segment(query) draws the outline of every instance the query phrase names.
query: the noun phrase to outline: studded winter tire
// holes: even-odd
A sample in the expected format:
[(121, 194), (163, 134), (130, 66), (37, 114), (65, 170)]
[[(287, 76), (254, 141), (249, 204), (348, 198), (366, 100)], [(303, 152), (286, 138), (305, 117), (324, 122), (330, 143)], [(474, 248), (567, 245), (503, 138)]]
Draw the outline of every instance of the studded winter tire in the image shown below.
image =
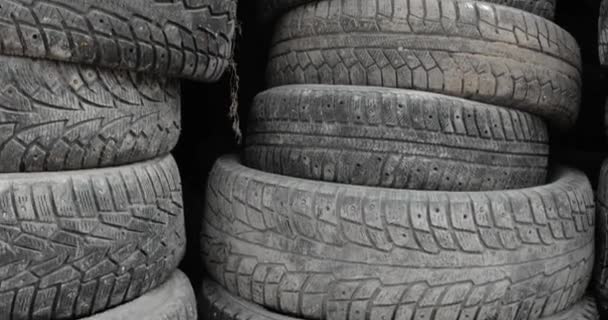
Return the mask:
[(113, 166), (147, 160), (168, 154), (178, 141), (180, 130), (180, 90), (178, 81), (153, 76), (65, 63), (14, 57), (0, 56), (0, 172), (47, 171), (72, 170)]
[(272, 87), (288, 84), (327, 84), (364, 85), (403, 88), (435, 92), (526, 111), (543, 117), (559, 128), (570, 128), (576, 120), (579, 108), (581, 85), (581, 61), (579, 48), (574, 38), (551, 21), (524, 11), (504, 6), (469, 0), (388, 1), (376, 0), (354, 0), (334, 1), (328, 0), (300, 6), (290, 11), (279, 20), (271, 49), (269, 65), (267, 69), (268, 84)]
[(440, 319), (457, 313), (468, 319), (511, 319), (548, 317), (569, 309), (583, 297), (591, 276), (594, 253), (594, 205), (592, 189), (586, 177), (578, 171), (565, 168), (556, 169), (549, 184), (527, 189), (487, 192), (442, 192), (398, 190), (327, 183), (275, 175), (244, 167), (233, 157), (222, 157), (216, 164), (209, 178), (201, 241), (203, 257), (209, 275), (231, 293), (280, 313), (308, 319), (407, 319), (413, 318)]
[(181, 271), (176, 270), (166, 282), (155, 289), (130, 302), (96, 315), (81, 320), (197, 320), (197, 312), (195, 295), (191, 285), (187, 277)]
[(0, 0), (0, 54), (12, 55), (72, 62), (125, 70), (145, 72), (204, 81), (213, 81), (218, 79), (226, 68), (232, 53), (232, 42), (235, 30), (236, 0), (230, 0), (86, 0), (44, 0), (40, 1), (22, 0)]
[(49, 173), (6, 174), (0, 176), (0, 301), (0, 314), (11, 319), (74, 319), (97, 313), (134, 299), (161, 284), (176, 268), (185, 250), (185, 236), (179, 175), (175, 162), (170, 156), (150, 161), (115, 168)]
[(452, 97), (424, 92), (374, 87), (296, 85), (273, 88), (258, 95), (252, 106), (245, 153), (245, 165), (261, 170), (289, 176), (351, 184), (427, 190), (496, 190), (528, 187), (545, 183), (549, 151), (547, 127), (542, 119), (523, 112), (501, 108)]

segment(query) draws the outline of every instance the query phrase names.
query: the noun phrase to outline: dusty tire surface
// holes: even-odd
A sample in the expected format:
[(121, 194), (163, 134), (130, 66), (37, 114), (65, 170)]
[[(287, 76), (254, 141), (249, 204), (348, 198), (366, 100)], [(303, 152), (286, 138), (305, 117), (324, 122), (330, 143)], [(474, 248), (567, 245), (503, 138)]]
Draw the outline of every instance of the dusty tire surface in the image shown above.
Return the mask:
[(445, 94), (525, 111), (541, 116), (559, 128), (569, 128), (575, 121), (579, 111), (581, 84), (581, 61), (579, 47), (572, 36), (551, 21), (524, 11), (504, 6), (468, 0), (396, 1), (393, 5), (377, 0), (347, 0), (343, 1), (321, 1), (292, 9), (279, 20), (271, 49), (267, 75), (268, 85), (272, 87), (289, 84), (328, 84), (361, 85), (414, 89)]
[(13, 55), (95, 65), (110, 68), (153, 73), (202, 81), (215, 81), (222, 75), (228, 64), (232, 53), (232, 42), (235, 32), (236, 0), (179, 0), (175, 1), (155, 0), (106, 0), (102, 1), (90, 0), (73, 1), (69, 0), (1, 0), (0, 5), (0, 54)]
[(192, 287), (187, 277), (180, 270), (176, 270), (167, 281), (155, 289), (128, 303), (84, 319), (82, 320), (197, 320), (197, 315), (196, 298)]
[(595, 272), (593, 282), (593, 287), (595, 291), (600, 309), (605, 314), (608, 309), (608, 160), (605, 160), (601, 168), (597, 194), (597, 232), (598, 236), (597, 251)]
[(594, 249), (594, 206), (592, 189), (586, 177), (575, 169), (557, 168), (551, 183), (534, 188), (491, 192), (442, 192), (399, 190), (345, 185), (291, 178), (258, 171), (240, 165), (235, 157), (222, 157), (216, 164), (209, 178), (201, 239), (203, 261), (210, 276), (232, 293), (277, 312), (309, 319), (368, 319), (422, 317), (429, 319), (432, 313), (436, 318), (457, 313), (480, 319), (515, 319), (553, 315), (569, 308), (583, 297), (592, 272)]
[[(554, 18), (555, 12), (555, 0), (485, 0), (485, 2), (508, 6), (524, 10), (551, 20)], [(258, 16), (260, 20), (267, 22), (272, 21), (272, 20), (288, 10), (307, 3), (315, 1), (316, 0), (258, 0)]]
[[(199, 300), (201, 304), (201, 314), (205, 314), (209, 316), (208, 320), (239, 320), (243, 319), (254, 320), (303, 320), (301, 319), (274, 313), (257, 305), (231, 294), (212, 280), (205, 278), (202, 288)], [(577, 303), (570, 309), (554, 316), (542, 317), (541, 320), (598, 320), (599, 317), (594, 297), (587, 296)], [(416, 318), (399, 318), (399, 320), (412, 320)], [(457, 315), (453, 315), (455, 319)]]
[(526, 113), (427, 92), (371, 87), (344, 86), (292, 85), (267, 90), (256, 97), (251, 108), (245, 152), (245, 165), (263, 171), (303, 178), (350, 184), (424, 190), (450, 190), (469, 191), (514, 189), (544, 184), (547, 171), (549, 148), (548, 144), (549, 136), (544, 120)]
[(0, 241), (3, 249), (0, 254), (0, 314), (16, 319), (73, 319), (91, 315), (134, 299), (161, 284), (175, 270), (185, 251), (185, 235), (180, 178), (176, 164), (171, 155), (150, 161), (114, 168), (50, 173), (5, 174), (0, 181)]
[(599, 31), (599, 37), (598, 41), (600, 62), (602, 66), (608, 66), (608, 0), (602, 0), (600, 7), (600, 13), (598, 25)]
[(111, 70), (65, 63), (25, 58), (0, 56), (0, 146), (0, 172), (22, 172), (72, 170), (113, 166), (151, 159), (169, 153), (177, 143), (181, 129), (180, 118), (180, 90), (179, 81), (137, 73)]

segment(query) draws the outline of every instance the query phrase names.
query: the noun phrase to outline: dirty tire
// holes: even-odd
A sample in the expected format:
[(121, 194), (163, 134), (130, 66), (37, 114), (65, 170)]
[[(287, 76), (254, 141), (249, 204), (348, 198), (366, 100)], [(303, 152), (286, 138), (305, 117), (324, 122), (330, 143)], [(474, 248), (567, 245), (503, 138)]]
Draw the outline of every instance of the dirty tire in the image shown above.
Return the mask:
[[(205, 279), (203, 283), (202, 289), (199, 300), (201, 309), (201, 314), (205, 314), (209, 316), (208, 320), (239, 320), (243, 319), (254, 320), (303, 320), (275, 313), (270, 311), (231, 294), (212, 280)], [(566, 311), (556, 315), (541, 318), (541, 320), (598, 320), (599, 318), (594, 298), (587, 296), (582, 300)], [(394, 318), (401, 320), (411, 320), (415, 318), (406, 317), (404, 318)]]
[[(494, 3), (521, 9), (535, 14), (551, 20), (554, 18), (555, 10), (555, 0), (485, 0), (484, 2)], [(307, 3), (314, 2), (314, 0), (258, 0), (258, 18), (262, 21), (269, 22), (288, 10)]]
[(600, 63), (604, 66), (608, 66), (608, 0), (601, 1), (599, 17), (599, 42), (598, 40)]
[(113, 166), (151, 159), (169, 153), (177, 143), (180, 132), (180, 89), (178, 81), (148, 75), (41, 60), (33, 60), (25, 58), (0, 56), (0, 157), (0, 172), (51, 171), (84, 169)]
[(177, 269), (166, 282), (155, 289), (128, 303), (81, 320), (197, 320), (196, 298), (192, 287), (186, 275)]
[(578, 116), (581, 86), (581, 59), (578, 45), (572, 36), (549, 20), (514, 8), (468, 0), (396, 1), (394, 5), (378, 0), (346, 0), (341, 1), (323, 1), (298, 7), (285, 14), (278, 23), (272, 46), (267, 74), (268, 83), (272, 87), (288, 84), (329, 84), (362, 85), (402, 88), (436, 92), (529, 112), (543, 117), (562, 130), (571, 127)]
[(594, 251), (594, 206), (592, 189), (586, 177), (575, 169), (557, 168), (550, 184), (533, 188), (490, 192), (438, 192), (401, 190), (343, 185), (280, 176), (244, 167), (233, 157), (222, 157), (216, 164), (209, 178), (201, 239), (203, 260), (209, 275), (232, 293), (280, 313), (311, 319), (382, 319), (407, 319), (406, 314), (428, 319), (432, 313), (438, 320), (444, 316), (461, 313), (480, 319), (515, 319), (553, 315), (569, 308), (581, 299), (591, 276)]
[(373, 87), (302, 85), (293, 85), (274, 88), (259, 94), (255, 99), (250, 112), (245, 160), (246, 165), (263, 171), (303, 178), (350, 184), (425, 190), (451, 190), (468, 191), (514, 189), (545, 184), (549, 152), (547, 127), (542, 119), (526, 113), (427, 92)]
[(235, 30), (236, 0), (178, 0), (174, 1), (158, 0), (100, 0), (44, 0), (40, 1), (20, 0), (0, 0), (0, 53), (4, 55), (25, 56), (93, 65), (116, 69), (145, 72), (204, 81), (213, 81), (219, 79), (229, 63)]
[(49, 173), (5, 174), (0, 182), (0, 242), (3, 248), (0, 255), (0, 314), (9, 316), (13, 319), (70, 319), (84, 317), (132, 300), (161, 284), (176, 268), (185, 250), (185, 236), (180, 181), (177, 167), (171, 155), (150, 161), (115, 168)]
[(597, 230), (598, 237), (596, 263), (593, 285), (598, 301), (599, 308), (604, 314), (608, 314), (608, 159), (603, 164), (600, 172), (600, 176), (598, 185), (597, 200), (598, 211), (597, 214), (598, 223)]

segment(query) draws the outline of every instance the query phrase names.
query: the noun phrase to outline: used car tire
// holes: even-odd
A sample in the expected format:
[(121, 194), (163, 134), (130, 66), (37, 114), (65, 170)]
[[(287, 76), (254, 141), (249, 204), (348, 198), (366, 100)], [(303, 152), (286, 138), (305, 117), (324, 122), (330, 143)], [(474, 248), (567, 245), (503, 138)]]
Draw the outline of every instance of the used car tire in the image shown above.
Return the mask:
[(601, 65), (608, 66), (608, 1), (606, 0), (601, 1), (599, 16), (599, 21), (598, 25), (599, 29), (599, 39), (598, 43), (599, 51), (599, 56)]
[(50, 171), (83, 169), (113, 166), (151, 159), (169, 153), (177, 143), (181, 129), (180, 118), (180, 90), (179, 81), (153, 76), (65, 63), (25, 58), (0, 56), (0, 146), (0, 173), (13, 172)]
[[(485, 2), (493, 3), (512, 7), (521, 9), (535, 14), (551, 20), (554, 18), (555, 10), (555, 0), (485, 0)], [(257, 0), (258, 6), (258, 17), (261, 21), (266, 22), (272, 21), (272, 20), (288, 10), (307, 3), (315, 1), (313, 0)]]
[(194, 292), (189, 280), (180, 270), (176, 270), (166, 282), (155, 289), (128, 303), (95, 315), (81, 320), (198, 320), (197, 315), (196, 300)]
[(364, 85), (412, 89), (435, 92), (517, 109), (541, 116), (560, 129), (570, 128), (575, 122), (578, 115), (581, 91), (581, 60), (579, 47), (573, 37), (551, 21), (518, 9), (469, 0), (396, 1), (393, 6), (380, 0), (355, 0), (333, 1), (329, 0), (301, 6), (290, 11), (279, 20), (272, 45), (267, 73), (268, 84), (272, 87), (289, 84), (327, 84)]
[(235, 32), (236, 0), (179, 0), (175, 1), (155, 0), (78, 0), (46, 0), (40, 1), (20, 0), (0, 0), (0, 54), (73, 62), (134, 71), (155, 73), (168, 76), (187, 78), (202, 81), (215, 81), (221, 76), (228, 65), (232, 52), (232, 42)]
[[(259, 306), (231, 294), (224, 289), (212, 280), (206, 278), (203, 283), (199, 301), (201, 302), (201, 314), (209, 315), (207, 320), (239, 320), (243, 319), (256, 320), (303, 320), (271, 312)], [(585, 298), (566, 311), (556, 315), (547, 317), (540, 318), (540, 320), (598, 320), (599, 317), (594, 297), (586, 296)], [(415, 318), (409, 318), (405, 317), (398, 320), (412, 320)], [(478, 318), (466, 318), (472, 320), (474, 320)], [(458, 315), (452, 315), (454, 319)]]
[(344, 185), (285, 177), (259, 171), (240, 165), (235, 157), (224, 157), (218, 160), (209, 178), (201, 239), (203, 261), (210, 276), (232, 293), (277, 312), (309, 319), (406, 319), (411, 316), (429, 319), (432, 314), (437, 318), (458, 313), (481, 319), (514, 319), (550, 316), (568, 309), (583, 297), (592, 272), (594, 252), (594, 205), (592, 189), (586, 177), (574, 169), (556, 168), (551, 183), (533, 188), (490, 192), (441, 192), (400, 190)]
[(461, 191), (496, 190), (520, 188), (544, 184), (547, 172), (549, 148), (549, 134), (544, 121), (533, 115), (452, 97), (424, 92), (374, 87), (303, 85), (293, 85), (274, 88), (259, 94), (252, 104), (245, 151), (245, 165), (264, 171), (303, 178), (350, 184), (424, 190), (457, 190)]
[(595, 290), (600, 310), (604, 313), (608, 313), (608, 160), (605, 160), (601, 167), (599, 181), (598, 180), (597, 203), (598, 210), (597, 214), (598, 224), (597, 232), (598, 236), (596, 264), (593, 286)]
[(185, 234), (180, 179), (177, 167), (171, 155), (151, 161), (113, 168), (51, 173), (4, 174), (0, 178), (0, 256), (0, 314), (11, 319), (70, 319), (88, 316), (134, 299), (161, 284), (175, 270), (185, 251)]

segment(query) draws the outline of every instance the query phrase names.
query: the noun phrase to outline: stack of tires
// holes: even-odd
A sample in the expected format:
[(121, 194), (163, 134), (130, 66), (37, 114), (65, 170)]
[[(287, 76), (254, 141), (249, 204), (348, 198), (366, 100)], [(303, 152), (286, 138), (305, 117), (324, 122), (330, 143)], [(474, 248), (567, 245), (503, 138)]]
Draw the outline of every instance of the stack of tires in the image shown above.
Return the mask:
[[(597, 248), (596, 265), (593, 284), (597, 298), (598, 306), (603, 317), (608, 316), (608, 160), (605, 160), (602, 166), (598, 183), (597, 200), (597, 205), (598, 241)], [(598, 38), (600, 64), (604, 67), (608, 67), (608, 0), (602, 0), (600, 8)], [(604, 111), (605, 113), (605, 129), (608, 134), (608, 100)]]
[(236, 6), (232, 1), (88, 0), (0, 0), (0, 319), (93, 319), (97, 320), (142, 319), (196, 319), (195, 298), (189, 281), (177, 268), (186, 247), (180, 176), (175, 162), (169, 153), (177, 142), (180, 131), (180, 87), (178, 77), (214, 82), (228, 65)]
[(320, 320), (359, 319), (597, 319), (595, 302), (585, 295), (593, 267), (595, 206), (590, 182), (579, 170), (557, 166), (548, 169), (548, 125), (562, 131), (571, 127), (577, 118), (581, 88), (581, 62), (577, 42), (565, 31), (539, 14), (552, 17), (552, 2), (532, 0), (508, 1), (530, 11), (473, 0), (327, 0), (310, 3), (277, 0), (269, 3), (270, 8), (295, 5), (277, 22), (266, 79), (272, 88), (258, 95), (252, 106), (243, 161), (229, 155), (218, 160), (209, 178), (202, 234), (203, 258), (210, 276), (203, 286), (203, 301), (211, 319), (316, 319)]

